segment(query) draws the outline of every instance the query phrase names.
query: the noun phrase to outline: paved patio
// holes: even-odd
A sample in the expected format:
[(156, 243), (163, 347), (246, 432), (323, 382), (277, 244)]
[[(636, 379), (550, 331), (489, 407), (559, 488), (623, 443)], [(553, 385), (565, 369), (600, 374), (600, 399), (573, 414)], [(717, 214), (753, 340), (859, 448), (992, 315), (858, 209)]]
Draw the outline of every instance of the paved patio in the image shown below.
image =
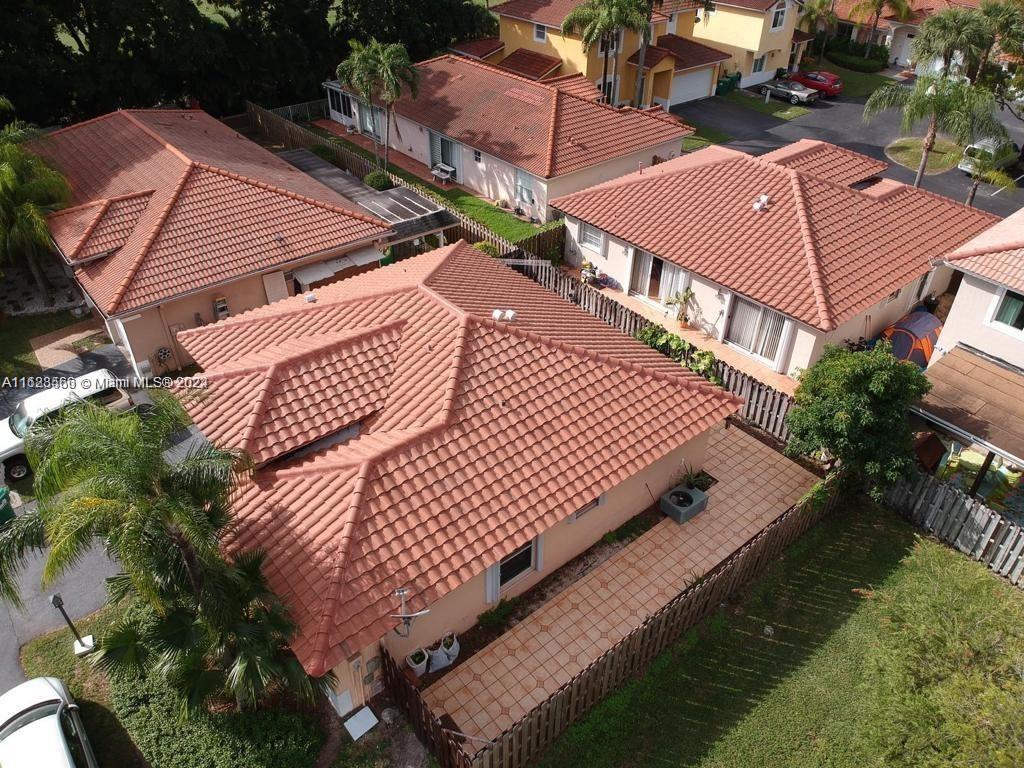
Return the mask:
[(666, 518), (627, 547), (547, 603), (486, 648), (429, 687), (423, 696), (437, 716), (448, 712), (461, 732), (478, 739), (492, 740), (564, 684), (682, 590), (692, 580), (713, 568), (796, 502), (817, 479), (811, 474), (735, 426), (718, 429), (711, 437), (704, 469), (719, 481), (709, 490), (710, 504), (704, 512), (681, 526)]

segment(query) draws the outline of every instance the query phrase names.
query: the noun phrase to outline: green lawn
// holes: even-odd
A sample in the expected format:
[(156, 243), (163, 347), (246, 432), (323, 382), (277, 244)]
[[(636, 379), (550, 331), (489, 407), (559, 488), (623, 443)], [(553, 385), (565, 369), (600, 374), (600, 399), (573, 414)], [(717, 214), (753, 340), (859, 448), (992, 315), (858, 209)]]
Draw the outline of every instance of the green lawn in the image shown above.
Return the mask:
[(54, 331), (82, 320), (65, 311), (50, 314), (12, 317), (0, 317), (0, 373), (4, 376), (25, 376), (40, 372), (40, 368), (29, 343), (31, 338)]
[[(963, 148), (949, 139), (938, 137), (933, 148), (928, 157), (925, 173), (929, 175), (941, 174), (955, 167), (962, 156)], [(891, 143), (886, 149), (886, 155), (894, 162), (916, 171), (920, 164), (923, 139), (918, 137), (903, 137)]]
[(543, 768), (673, 766), (699, 768), (775, 767), (780, 768), (860, 768), (868, 766), (971, 766), (977, 768), (1024, 765), (1024, 594), (995, 578), (986, 569), (939, 544), (917, 538), (909, 526), (886, 513), (859, 510), (826, 521), (788, 551), (786, 557), (739, 604), (728, 607), (659, 658), (649, 673), (602, 703), (558, 741), (541, 763)]
[(735, 90), (723, 96), (719, 97), (783, 120), (792, 120), (809, 113), (810, 108), (798, 105), (792, 105), (777, 98), (773, 97), (766, 104), (762, 95), (740, 90)]
[(864, 98), (868, 96), (881, 86), (893, 80), (880, 74), (860, 72), (844, 68), (826, 60), (819, 69), (830, 72), (842, 77), (844, 88), (842, 98)]
[[(423, 191), (429, 196), (442, 198), (466, 216), (482, 224), (501, 237), (514, 242), (528, 238), (538, 233), (541, 229), (517, 217), (510, 212), (502, 209), (458, 188), (442, 188), (428, 183), (416, 176), (396, 166), (390, 165), (391, 172)], [(369, 159), (374, 159), (373, 152), (362, 147), (355, 143), (307, 123), (305, 127), (358, 154)], [(559, 226), (556, 222), (548, 226)]]
[(731, 141), (733, 137), (719, 130), (688, 121), (688, 124), (695, 129), (695, 133), (683, 139), (682, 148), (682, 152), (689, 152), (704, 148), (712, 144), (719, 144)]

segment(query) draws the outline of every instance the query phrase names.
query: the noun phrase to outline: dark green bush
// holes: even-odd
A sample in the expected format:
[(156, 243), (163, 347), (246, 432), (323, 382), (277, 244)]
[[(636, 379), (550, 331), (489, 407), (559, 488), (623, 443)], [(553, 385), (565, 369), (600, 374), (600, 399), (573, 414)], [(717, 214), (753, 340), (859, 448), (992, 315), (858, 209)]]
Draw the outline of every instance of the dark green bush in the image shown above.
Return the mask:
[(499, 258), (501, 255), (500, 249), (495, 245), (486, 241), (481, 241), (473, 244), (473, 247), (487, 255), (493, 258)]
[[(834, 37), (827, 42), (826, 51), (850, 55), (864, 60), (864, 55), (867, 49), (867, 44), (844, 37), (839, 39)], [(890, 59), (890, 50), (887, 46), (874, 44), (867, 59), (887, 63)]]
[(507, 600), (503, 598), (494, 607), (478, 615), (477, 620), (479, 627), (486, 629), (503, 629), (514, 611), (517, 607), (520, 601), (518, 597)]
[(886, 67), (886, 62), (871, 58), (865, 59), (863, 56), (832, 51), (827, 51), (825, 56), (830, 61), (842, 67), (859, 72), (874, 73), (879, 71)]
[(172, 690), (157, 677), (129, 677), (111, 679), (111, 704), (133, 740), (152, 768), (305, 768), (314, 765), (323, 740), (323, 735), (313, 714), (274, 710), (267, 710), (239, 713), (233, 711), (197, 714), (185, 719), (181, 718), (180, 701)]
[(374, 170), (369, 173), (363, 178), (363, 182), (368, 186), (379, 191), (390, 189), (394, 186), (389, 176), (384, 171), (378, 170)]

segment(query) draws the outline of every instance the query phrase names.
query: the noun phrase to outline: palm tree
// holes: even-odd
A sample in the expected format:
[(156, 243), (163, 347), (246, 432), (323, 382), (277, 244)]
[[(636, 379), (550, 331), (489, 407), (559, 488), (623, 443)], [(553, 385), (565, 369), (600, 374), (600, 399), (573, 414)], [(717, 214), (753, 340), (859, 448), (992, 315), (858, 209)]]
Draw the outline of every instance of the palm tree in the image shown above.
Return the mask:
[(964, 64), (978, 61), (983, 51), (995, 42), (990, 27), (982, 15), (973, 9), (953, 7), (941, 11), (927, 18), (921, 25), (913, 43), (914, 58), (920, 63), (940, 59), (942, 63), (942, 74), (947, 75), (957, 53), (961, 54)]
[(370, 112), (370, 121), (374, 128), (371, 132), (376, 162), (380, 166), (380, 155), (376, 132), (376, 125), (373, 119), (375, 107), (374, 99), (377, 88), (378, 67), (377, 52), (369, 46), (364, 46), (359, 40), (354, 40), (349, 43), (350, 50), (349, 55), (338, 66), (336, 72), (338, 79), (349, 88), (363, 98), (368, 103)]
[(1015, 186), (1015, 179), (995, 164), (995, 158), (987, 154), (979, 154), (972, 158), (972, 169), (971, 173), (972, 181), (965, 203), (968, 206), (972, 206), (977, 192), (982, 182), (987, 183), (1003, 189)]
[(413, 100), (417, 97), (418, 73), (413, 64), (405, 47), (399, 43), (382, 44), (372, 39), (369, 46), (377, 66), (377, 79), (380, 98), (385, 107), (384, 167), (388, 168), (391, 123), (393, 115), (393, 105), (402, 96), (403, 90), (407, 88)]
[[(588, 52), (596, 45), (603, 45), (606, 53), (603, 63), (602, 90), (604, 101), (612, 101), (614, 94), (614, 85), (608, 90), (608, 72), (609, 54), (623, 26), (639, 30), (646, 21), (646, 12), (643, 8), (643, 2), (636, 0), (586, 0), (568, 13), (563, 21), (562, 28), (563, 35), (578, 34), (582, 37), (584, 51)], [(618, 56), (618, 51), (616, 46), (616, 61)]]
[(17, 121), (13, 121), (0, 130), (0, 263), (24, 264), (28, 268), (42, 293), (46, 294), (49, 290), (41, 268), (41, 260), (51, 254), (52, 244), (46, 218), (47, 214), (64, 206), (70, 197), (70, 191), (64, 178), (41, 158), (25, 149), (20, 143), (28, 136), (28, 130)]
[(644, 64), (648, 45), (650, 44), (650, 31), (655, 6), (660, 8), (665, 0), (640, 0), (645, 7), (646, 23), (644, 29), (640, 34), (640, 47), (638, 53), (639, 58), (634, 86), (632, 105), (639, 108), (642, 104), (641, 86), (644, 76)]
[(835, 0), (805, 0), (800, 17), (801, 22), (805, 23), (809, 32), (816, 33), (820, 30), (824, 32), (818, 56), (818, 63), (822, 62), (829, 34), (837, 21), (837, 15), (834, 9)]
[(871, 28), (864, 56), (865, 59), (869, 58), (877, 31), (878, 24), (881, 17), (887, 10), (898, 19), (905, 19), (909, 17), (912, 11), (908, 0), (860, 0), (851, 10), (851, 17), (858, 20), (871, 20)]
[(1002, 52), (1020, 56), (1024, 51), (1024, 11), (1016, 4), (999, 0), (983, 0), (979, 7), (978, 11), (988, 27), (987, 44), (981, 52), (971, 78), (974, 83), (982, 76), (991, 56), (992, 51), (997, 42)]
[(933, 76), (919, 76), (911, 87), (894, 82), (882, 86), (869, 97), (864, 107), (864, 118), (867, 122), (885, 110), (898, 109), (902, 112), (902, 130), (908, 134), (920, 121), (928, 121), (922, 145), (922, 155), (913, 186), (920, 187), (929, 155), (934, 147), (936, 136), (940, 131), (949, 135), (959, 144), (964, 145), (981, 138), (1006, 139), (1007, 131), (994, 113), (997, 105), (993, 94), (966, 82)]

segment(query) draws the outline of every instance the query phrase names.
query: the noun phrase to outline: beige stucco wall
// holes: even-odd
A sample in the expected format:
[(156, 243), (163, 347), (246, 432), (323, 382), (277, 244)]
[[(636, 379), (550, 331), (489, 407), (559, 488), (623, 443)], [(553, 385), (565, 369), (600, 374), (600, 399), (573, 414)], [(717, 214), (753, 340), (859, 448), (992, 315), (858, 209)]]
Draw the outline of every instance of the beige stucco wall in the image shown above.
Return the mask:
[[(566, 510), (564, 519), (542, 534), (542, 570), (532, 572), (516, 581), (501, 593), (501, 597), (511, 597), (523, 593), (561, 566), (593, 545), (607, 532), (619, 526), (652, 504), (671, 484), (686, 465), (698, 470), (702, 467), (709, 434), (705, 433), (666, 454), (632, 477), (607, 491), (604, 503), (577, 520), (570, 520), (572, 510)], [(446, 631), (462, 632), (476, 624), (477, 615), (494, 606), (486, 602), (486, 569), (496, 563), (486, 560), (479, 563), (480, 573), (430, 606), (431, 612), (415, 621), (410, 638), (401, 638), (390, 632), (383, 640), (395, 659), (402, 660), (413, 648), (434, 645)]]
[[(791, 51), (793, 32), (798, 22), (800, 7), (795, 2), (789, 1), (785, 22), (780, 29), (773, 31), (771, 27), (773, 9), (764, 12), (720, 4), (713, 13), (701, 13), (701, 22), (693, 27), (692, 35), (694, 39), (731, 54), (732, 58), (723, 65), (723, 72), (739, 71), (743, 76), (742, 85), (746, 86), (773, 79), (776, 68), (787, 67)], [(767, 54), (764, 71), (753, 75), (751, 70), (754, 59), (763, 54)]]
[(1001, 288), (995, 284), (965, 274), (939, 338), (932, 365), (960, 342), (1019, 367), (1024, 367), (1024, 333), (1010, 327), (991, 322), (1001, 295)]

